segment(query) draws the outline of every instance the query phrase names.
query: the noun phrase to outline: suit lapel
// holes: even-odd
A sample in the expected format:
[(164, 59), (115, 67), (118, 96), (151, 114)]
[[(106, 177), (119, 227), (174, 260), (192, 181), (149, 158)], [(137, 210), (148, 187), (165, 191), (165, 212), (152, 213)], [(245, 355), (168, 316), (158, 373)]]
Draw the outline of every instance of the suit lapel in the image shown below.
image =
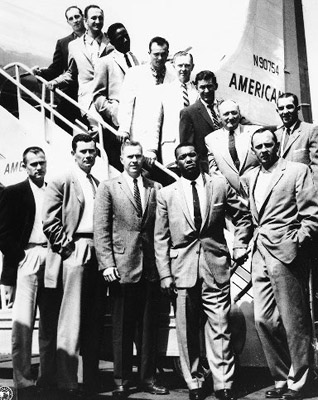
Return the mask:
[(213, 189), (212, 182), (212, 178), (205, 174), (203, 174), (203, 179), (205, 183), (206, 199), (206, 205), (205, 214), (203, 215), (201, 228), (201, 232), (204, 228), (208, 220), (208, 215), (209, 217), (211, 207), (212, 199), (212, 187)]
[(214, 129), (214, 125), (205, 107), (202, 103), (201, 100), (198, 100), (197, 103), (197, 107), (199, 112), (206, 121), (211, 126), (212, 130)]
[[(239, 171), (242, 171), (245, 167), (250, 150), (250, 136), (248, 130), (248, 128), (245, 128), (241, 125), (239, 125), (241, 134), (239, 138), (239, 139), (242, 144), (242, 148), (246, 149), (244, 156), (243, 154), (243, 158), (241, 161)], [(244, 131), (245, 129), (245, 133)]]
[(254, 192), (258, 176), (259, 176), (260, 168), (261, 167), (258, 167), (254, 169), (253, 174), (250, 180), (250, 186), (249, 190), (250, 194), (250, 207), (252, 215), (254, 215), (257, 221), (258, 221), (259, 217), (258, 212), (256, 205), (254, 194)]
[(191, 217), (185, 197), (181, 181), (181, 179), (180, 178), (177, 182), (176, 186), (173, 188), (176, 190), (179, 201), (179, 203), (185, 216), (185, 217), (189, 224), (192, 228), (194, 230), (196, 229), (194, 223), (193, 219)]
[(74, 191), (76, 194), (76, 196), (80, 204), (81, 209), (82, 208), (84, 207), (84, 203), (85, 201), (83, 191), (78, 180), (75, 175), (72, 174), (71, 176), (71, 180), (74, 190)]
[(146, 214), (146, 212), (148, 205), (150, 197), (151, 191), (153, 187), (148, 180), (143, 177), (143, 185), (145, 189), (144, 197), (144, 201), (143, 218)]
[(283, 152), (283, 157), (287, 154), (290, 148), (294, 143), (296, 141), (297, 141), (301, 134), (301, 126), (300, 121), (297, 121), (295, 128), (292, 133), (293, 134), (290, 134), (287, 144)]

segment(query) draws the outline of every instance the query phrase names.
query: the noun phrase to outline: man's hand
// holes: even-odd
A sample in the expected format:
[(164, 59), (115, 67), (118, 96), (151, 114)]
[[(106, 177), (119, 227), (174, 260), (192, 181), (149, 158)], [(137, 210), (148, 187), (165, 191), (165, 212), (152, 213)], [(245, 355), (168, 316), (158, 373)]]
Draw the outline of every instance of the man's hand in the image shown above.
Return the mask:
[(36, 65), (37, 66), (32, 67), (31, 70), (33, 75), (37, 75), (41, 76), (42, 69), (40, 67)]
[(243, 248), (237, 248), (233, 250), (233, 258), (237, 265), (242, 265), (248, 258), (248, 253), (249, 253), (247, 249)]
[(155, 152), (148, 150), (150, 151), (146, 151), (144, 155), (145, 161), (147, 163), (152, 166), (157, 159), (157, 157)]
[(160, 283), (162, 292), (168, 295), (169, 297), (174, 298), (177, 296), (177, 289), (176, 289), (174, 281), (172, 277), (167, 277), (163, 279), (162, 279)]
[(14, 300), (15, 286), (11, 286), (3, 285), (4, 289), (4, 291), (6, 307), (11, 308), (12, 308), (13, 302)]
[(47, 87), (49, 90), (54, 91), (57, 87), (58, 89), (58, 84), (56, 80), (52, 80), (48, 82)]
[(125, 141), (129, 139), (130, 136), (128, 132), (124, 131), (118, 130), (116, 134), (117, 138), (120, 142), (120, 143), (124, 143)]
[(110, 268), (106, 268), (103, 272), (104, 279), (108, 282), (112, 282), (118, 280), (119, 282), (120, 278), (120, 275), (118, 269), (115, 267), (108, 267)]

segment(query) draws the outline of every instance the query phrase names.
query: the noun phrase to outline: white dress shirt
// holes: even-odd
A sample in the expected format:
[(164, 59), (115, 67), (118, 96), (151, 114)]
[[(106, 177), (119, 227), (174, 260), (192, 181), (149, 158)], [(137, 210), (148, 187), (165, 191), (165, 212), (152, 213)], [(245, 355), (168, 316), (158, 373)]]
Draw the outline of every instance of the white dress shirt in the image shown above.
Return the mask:
[(30, 237), (29, 239), (29, 243), (38, 244), (42, 244), (47, 242), (47, 239), (43, 232), (42, 215), (42, 209), (44, 200), (45, 188), (45, 184), (40, 188), (36, 185), (29, 179), (30, 186), (34, 197), (35, 203), (35, 215), (34, 222)]
[(274, 172), (277, 166), (277, 161), (275, 164), (271, 166), (268, 170), (261, 168), (260, 172), (259, 172), (254, 190), (254, 197), (256, 208), (259, 213), (260, 209), (264, 202), (266, 193), (271, 181), (273, 176), (273, 172)]

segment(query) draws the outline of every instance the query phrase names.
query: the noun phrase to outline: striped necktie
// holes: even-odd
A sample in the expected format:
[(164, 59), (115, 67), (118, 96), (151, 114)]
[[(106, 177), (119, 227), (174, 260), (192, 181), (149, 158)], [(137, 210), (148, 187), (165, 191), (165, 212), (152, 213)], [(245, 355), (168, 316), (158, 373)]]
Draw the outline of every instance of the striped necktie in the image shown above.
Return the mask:
[(184, 107), (188, 107), (190, 104), (187, 88), (186, 84), (184, 83), (180, 86), (182, 87), (182, 91), (183, 101)]
[(136, 178), (133, 179), (134, 187), (134, 197), (137, 207), (138, 212), (138, 216), (141, 217), (142, 215), (142, 206), (140, 192), (138, 187), (137, 180)]
[(216, 113), (214, 109), (214, 104), (208, 104), (207, 106), (210, 111), (212, 118), (213, 123), (216, 129), (219, 129), (221, 127)]

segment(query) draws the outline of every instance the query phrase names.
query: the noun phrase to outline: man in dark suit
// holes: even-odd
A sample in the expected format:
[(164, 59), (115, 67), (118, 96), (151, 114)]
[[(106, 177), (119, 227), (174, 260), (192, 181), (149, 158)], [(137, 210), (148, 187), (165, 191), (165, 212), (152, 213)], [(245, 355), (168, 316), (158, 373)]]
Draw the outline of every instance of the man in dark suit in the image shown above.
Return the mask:
[(218, 120), (215, 97), (215, 91), (217, 90), (218, 86), (216, 78), (213, 72), (205, 70), (197, 74), (194, 82), (200, 98), (193, 104), (181, 110), (179, 127), (180, 139), (180, 143), (186, 142), (194, 144), (200, 157), (201, 167), (204, 172), (208, 172), (207, 150), (204, 139), (210, 133), (220, 127), (220, 124)]
[[(64, 73), (68, 68), (68, 57), (69, 53), (68, 48), (70, 42), (83, 35), (85, 31), (83, 16), (81, 9), (76, 6), (71, 6), (66, 9), (65, 14), (66, 19), (73, 31), (70, 35), (62, 38), (57, 41), (52, 64), (46, 68), (33, 67), (33, 73), (40, 76), (49, 81)], [(61, 98), (57, 106), (56, 110), (72, 122), (80, 116), (79, 110), (67, 101)], [(73, 99), (77, 100), (78, 83), (75, 81), (65, 88), (65, 93)], [(60, 121), (59, 123), (65, 130), (69, 129), (65, 124)]]
[(250, 171), (248, 180), (250, 207), (253, 219), (254, 231), (254, 240), (252, 260), (252, 276), (254, 295), (255, 322), (271, 374), (275, 382), (275, 387), (265, 393), (267, 398), (280, 398), (286, 400), (302, 400), (304, 386), (308, 377), (311, 359), (311, 327), (308, 297), (308, 274), (310, 262), (310, 250), (313, 244), (313, 239), (318, 234), (318, 195), (309, 168), (303, 164), (287, 161), (278, 157), (279, 144), (275, 133), (262, 129), (255, 132), (252, 138), (252, 148), (261, 165)]
[(141, 170), (143, 162), (142, 146), (137, 142), (125, 142), (122, 146), (121, 161), (124, 167), (123, 173), (118, 177), (111, 180), (102, 182), (98, 190), (95, 206), (94, 221), (94, 240), (100, 269), (106, 281), (109, 282), (112, 311), (114, 370), (114, 379), (116, 387), (112, 396), (119, 398), (126, 398), (129, 393), (129, 383), (132, 371), (133, 345), (136, 329), (138, 330), (137, 351), (140, 359), (139, 370), (141, 389), (152, 394), (169, 394), (168, 390), (155, 381), (160, 290), (159, 279), (154, 257), (153, 236), (156, 202), (156, 192), (162, 186), (141, 176)]
[(206, 321), (204, 325), (206, 353), (210, 369), (212, 373), (216, 398), (223, 400), (232, 400), (236, 398), (232, 391), (233, 378), (235, 369), (234, 358), (230, 342), (231, 338), (228, 320), (230, 308), (230, 254), (224, 237), (225, 217), (227, 213), (233, 218), (235, 226), (235, 234), (233, 258), (239, 263), (246, 260), (246, 250), (250, 237), (251, 220), (248, 210), (239, 200), (235, 192), (226, 181), (224, 177), (219, 175), (210, 176), (200, 172), (199, 158), (194, 146), (190, 143), (181, 143), (175, 151), (177, 165), (181, 174), (180, 180), (158, 191), (155, 230), (155, 247), (156, 261), (161, 281), (161, 288), (171, 295), (176, 295), (176, 326), (181, 366), (184, 378), (188, 386), (190, 400), (200, 400), (204, 398), (202, 388), (204, 377), (200, 368), (200, 317), (205, 313)]
[(95, 195), (98, 182), (90, 173), (96, 159), (96, 144), (90, 136), (85, 134), (79, 134), (72, 139), (72, 152), (75, 162), (74, 167), (61, 176), (56, 177), (48, 184), (43, 211), (43, 224), (44, 232), (49, 241), (49, 245), (45, 273), (45, 286), (49, 288), (56, 288), (61, 294), (60, 304), (57, 326), (57, 379), (58, 387), (69, 396), (79, 396), (77, 378), (79, 347), (83, 358), (83, 374), (84, 388), (86, 392), (93, 392), (98, 390), (98, 376), (99, 346), (102, 302), (99, 297), (101, 295), (98, 277), (98, 271), (93, 242), (93, 212)]
[(39, 339), (40, 355), (40, 373), (38, 381), (38, 385), (44, 386), (54, 384), (55, 371), (54, 366), (55, 343), (48, 340), (47, 323), (52, 316), (49, 311), (47, 299), (47, 292), (44, 288), (44, 270), (47, 251), (47, 241), (43, 232), (41, 215), (44, 198), (45, 185), (44, 181), (46, 172), (46, 159), (43, 150), (38, 147), (28, 147), (23, 154), (23, 166), (28, 175), (28, 179), (20, 183), (4, 188), (1, 193), (0, 202), (0, 249), (4, 256), (3, 268), (1, 278), (1, 284), (16, 288), (12, 319), (12, 355), (14, 384), (22, 397), (24, 393), (35, 394), (36, 390), (31, 372), (32, 336), (37, 307), (39, 305), (40, 313)]

